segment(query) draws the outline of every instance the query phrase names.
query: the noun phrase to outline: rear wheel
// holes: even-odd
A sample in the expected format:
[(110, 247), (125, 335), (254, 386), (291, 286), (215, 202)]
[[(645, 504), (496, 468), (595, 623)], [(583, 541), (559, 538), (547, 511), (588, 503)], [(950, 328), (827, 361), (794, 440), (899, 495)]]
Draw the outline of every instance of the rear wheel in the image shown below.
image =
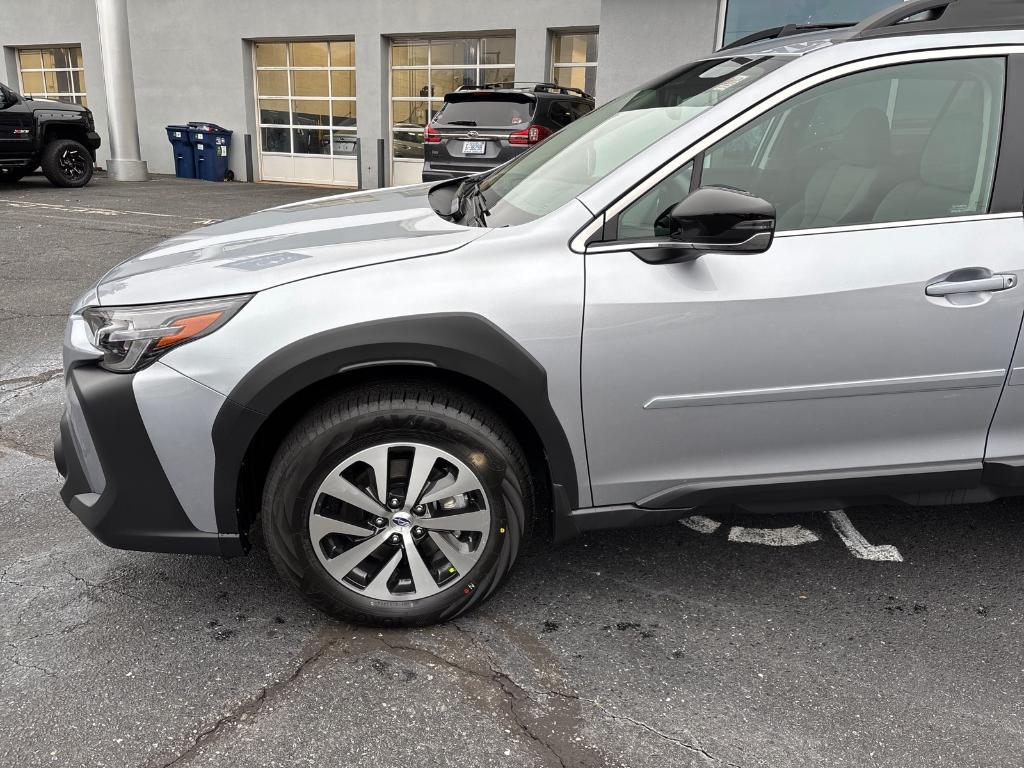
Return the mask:
[(41, 162), (43, 173), (54, 186), (75, 188), (85, 186), (91, 180), (93, 173), (93, 159), (86, 147), (78, 142), (70, 139), (59, 139), (49, 143), (44, 149)]
[(532, 489), (525, 459), (511, 432), (485, 407), (450, 389), (420, 384), (381, 383), (347, 393), (311, 412), (289, 433), (272, 463), (263, 495), (262, 521), (267, 547), (278, 570), (320, 608), (350, 622), (383, 625), (427, 624), (454, 618), (489, 597), (508, 575), (524, 536)]

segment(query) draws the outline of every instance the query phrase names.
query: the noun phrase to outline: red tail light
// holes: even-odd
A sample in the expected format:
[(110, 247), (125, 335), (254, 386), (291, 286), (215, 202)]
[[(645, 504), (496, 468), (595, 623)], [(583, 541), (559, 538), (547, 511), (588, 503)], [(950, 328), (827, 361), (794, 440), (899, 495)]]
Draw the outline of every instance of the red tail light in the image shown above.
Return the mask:
[(512, 132), (509, 137), (509, 143), (515, 145), (533, 145), (542, 141), (554, 132), (544, 126), (534, 125), (528, 128)]
[(429, 144), (439, 144), (441, 141), (441, 136), (432, 126), (428, 125), (425, 129), (424, 136), (424, 143)]

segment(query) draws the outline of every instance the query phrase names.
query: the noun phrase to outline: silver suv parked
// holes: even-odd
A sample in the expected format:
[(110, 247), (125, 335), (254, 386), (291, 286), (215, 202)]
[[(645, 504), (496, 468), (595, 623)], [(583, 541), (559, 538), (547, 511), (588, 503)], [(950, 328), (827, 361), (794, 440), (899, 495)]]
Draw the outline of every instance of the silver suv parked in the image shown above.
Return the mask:
[(494, 172), (448, 183), (351, 194), (277, 208), (174, 238), (109, 272), (73, 309), (66, 335), (67, 408), (56, 449), (65, 502), (99, 539), (117, 548), (240, 555), (256, 522), (279, 571), (319, 607), (355, 622), (410, 624), (450, 619), (490, 596), (507, 576), (530, 529), (548, 527), (558, 540), (588, 529), (672, 521), (694, 509), (734, 504), (751, 511), (819, 509), (885, 499), (917, 504), (985, 500), (1024, 491), (1024, 290), (1017, 286), (1024, 271), (1024, 17), (1017, 4), (991, 0), (925, 0), (903, 4), (853, 27), (795, 35), (792, 28), (696, 62), (610, 102)]

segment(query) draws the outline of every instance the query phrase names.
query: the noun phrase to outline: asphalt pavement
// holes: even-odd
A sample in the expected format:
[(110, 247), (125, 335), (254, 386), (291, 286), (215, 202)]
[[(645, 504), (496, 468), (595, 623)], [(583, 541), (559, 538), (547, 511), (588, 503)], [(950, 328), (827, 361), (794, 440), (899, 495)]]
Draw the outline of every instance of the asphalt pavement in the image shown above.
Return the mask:
[(203, 223), (326, 193), (323, 189), (160, 180), (121, 186), (100, 176), (84, 190), (58, 190), (37, 176), (0, 191), (0, 766), (286, 766), (407, 767), (558, 766), (705, 767), (1024, 766), (1024, 654), (1022, 648), (1024, 521), (1020, 500), (942, 509), (864, 508), (847, 510), (850, 527), (822, 514), (768, 519), (700, 519), (658, 528), (592, 533), (560, 546), (539, 540), (527, 546), (507, 587), (481, 609), (448, 625), (414, 631), (382, 631), (349, 626), (320, 615), (279, 582), (259, 541), (250, 556), (233, 560), (114, 551), (96, 542), (62, 505), (50, 452), (62, 406), (60, 348), (66, 309), (103, 271), (160, 240)]

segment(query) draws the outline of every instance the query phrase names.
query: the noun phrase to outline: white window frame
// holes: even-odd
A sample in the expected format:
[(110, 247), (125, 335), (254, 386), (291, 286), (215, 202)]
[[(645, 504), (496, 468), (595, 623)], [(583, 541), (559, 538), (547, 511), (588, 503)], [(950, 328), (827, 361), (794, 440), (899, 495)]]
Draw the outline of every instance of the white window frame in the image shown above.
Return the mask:
[[(15, 49), (15, 55), (18, 72), (19, 90), (24, 96), (62, 101), (70, 100), (72, 103), (81, 104), (83, 99), (87, 101), (88, 97), (85, 80), (84, 56), (81, 45), (42, 45), (21, 47)], [(42, 51), (63, 50), (70, 51), (78, 50), (79, 59), (82, 63), (82, 67), (38, 67), (22, 68), (21, 61), (21, 53), (38, 51), (42, 59)], [(66, 72), (73, 84), (73, 79), (70, 74), (76, 72), (80, 74), (79, 82), (83, 86), (82, 90), (48, 92), (46, 88), (46, 73), (57, 73)], [(25, 88), (23, 73), (41, 73), (43, 77), (43, 92), (30, 91)]]
[(558, 38), (576, 35), (588, 35), (592, 34), (599, 39), (599, 29), (576, 30), (556, 30), (551, 33), (551, 55), (552, 59), (551, 68), (551, 80), (554, 84), (558, 82), (556, 75), (558, 69), (589, 68), (596, 70), (598, 64), (598, 60), (582, 62), (559, 62), (555, 60), (555, 53), (557, 50), (557, 42)]
[[(317, 158), (351, 158), (351, 154), (334, 154), (333, 132), (338, 132), (355, 138), (357, 134), (358, 110), (355, 125), (342, 127), (333, 125), (321, 126), (300, 125), (295, 123), (293, 100), (327, 102), (330, 110), (334, 101), (345, 101), (354, 103), (358, 100), (355, 92), (350, 96), (334, 96), (331, 73), (337, 71), (353, 72), (353, 83), (355, 83), (356, 66), (333, 66), (328, 48), (328, 66), (292, 66), (292, 44), (313, 43), (356, 43), (352, 37), (341, 37), (321, 40), (296, 39), (292, 40), (255, 40), (252, 44), (253, 82), (259, 150), (261, 154), (288, 157)], [(294, 96), (291, 73), (296, 71), (327, 72), (328, 96)], [(295, 153), (294, 148), (294, 133), (296, 129), (325, 131), (330, 135), (330, 152), (325, 154)], [(259, 90), (259, 72), (286, 72), (287, 95), (261, 96)], [(289, 124), (261, 122), (261, 100), (284, 100), (288, 102)], [(260, 66), (257, 62), (257, 48), (258, 44), (284, 44), (286, 48), (286, 64), (282, 66)], [(288, 129), (288, 152), (266, 150), (263, 145), (263, 128)], [(333, 122), (333, 111), (330, 116)]]

